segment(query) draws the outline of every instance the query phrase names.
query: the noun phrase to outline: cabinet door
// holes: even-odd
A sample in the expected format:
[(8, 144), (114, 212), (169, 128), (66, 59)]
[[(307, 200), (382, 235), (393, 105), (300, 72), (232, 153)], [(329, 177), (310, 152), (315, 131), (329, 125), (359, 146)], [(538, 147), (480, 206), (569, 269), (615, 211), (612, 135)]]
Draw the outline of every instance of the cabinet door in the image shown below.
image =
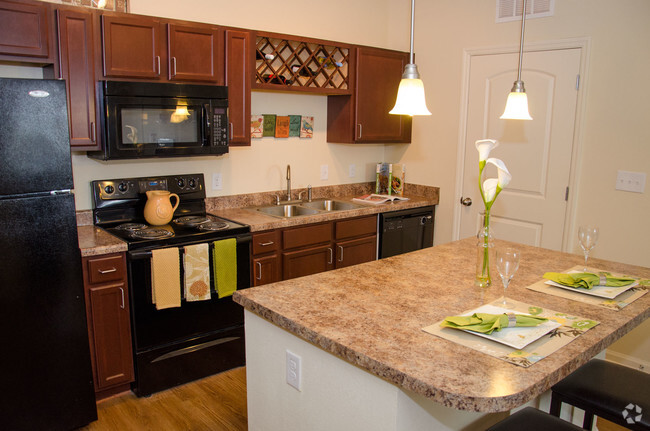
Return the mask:
[(283, 270), (283, 279), (289, 279), (323, 272), (334, 268), (334, 253), (331, 244), (321, 246), (308, 248), (296, 251), (282, 252)]
[(281, 256), (276, 253), (270, 255), (258, 257), (253, 257), (252, 261), (253, 267), (253, 286), (257, 286), (275, 282), (282, 280), (281, 271)]
[(357, 53), (357, 69), (355, 103), (355, 141), (361, 143), (367, 142), (372, 143), (392, 142), (401, 143), (410, 142), (411, 134), (411, 117), (399, 115), (390, 115), (389, 112), (394, 105), (400, 80), (405, 66), (408, 62), (408, 53), (372, 48), (360, 47)]
[(0, 1), (0, 56), (13, 56), (38, 58), (45, 62), (54, 55), (51, 51), (49, 33), (51, 27), (48, 19), (49, 11), (47, 3), (35, 2), (31, 4), (20, 2)]
[(160, 79), (162, 66), (161, 59), (159, 23), (157, 19), (146, 17), (128, 17), (108, 15), (102, 15), (102, 24), (104, 76), (109, 77), (122, 77)]
[(92, 14), (81, 9), (61, 9), (57, 11), (60, 67), (61, 77), (66, 80), (67, 88), (69, 124), (70, 132), (70, 143), (73, 150), (88, 150), (99, 149), (97, 138), (95, 94), (94, 49), (94, 38)]
[(377, 235), (372, 235), (374, 236), (352, 240), (336, 242), (336, 268), (340, 268), (376, 260), (376, 251)]
[(122, 283), (117, 283), (95, 287), (90, 287), (89, 291), (90, 307), (92, 320), (93, 347), (95, 360), (96, 376), (95, 382), (97, 390), (123, 383), (127, 383), (133, 380), (132, 355), (130, 332), (130, 323), (128, 310), (126, 286)]
[(230, 124), (229, 145), (251, 145), (250, 127), (251, 107), (251, 81), (254, 50), (252, 43), (252, 33), (245, 31), (225, 30), (225, 56), (226, 60), (225, 79), (229, 94), (229, 120)]
[(220, 33), (216, 28), (196, 26), (192, 27), (168, 24), (168, 62), (169, 80), (178, 81), (198, 81), (209, 82), (223, 85), (223, 44), (220, 40)]

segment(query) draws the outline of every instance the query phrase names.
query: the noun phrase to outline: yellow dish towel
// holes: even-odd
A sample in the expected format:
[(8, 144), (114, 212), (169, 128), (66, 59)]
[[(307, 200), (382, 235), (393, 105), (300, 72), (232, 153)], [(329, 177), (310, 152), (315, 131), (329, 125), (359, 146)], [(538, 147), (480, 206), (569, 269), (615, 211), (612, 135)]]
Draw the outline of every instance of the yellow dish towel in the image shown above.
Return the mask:
[(215, 289), (218, 294), (218, 298), (223, 298), (232, 295), (237, 289), (237, 269), (236, 246), (236, 239), (232, 238), (213, 242), (213, 266), (215, 277)]
[(168, 248), (164, 249), (152, 250), (151, 268), (152, 284), (152, 301), (155, 305), (157, 310), (175, 307), (180, 307), (181, 303), (180, 288), (180, 273), (179, 252), (178, 248)]
[(184, 296), (187, 301), (196, 301), (207, 300), (211, 299), (210, 292), (209, 246), (207, 243), (203, 243), (184, 247), (183, 263), (184, 271)]

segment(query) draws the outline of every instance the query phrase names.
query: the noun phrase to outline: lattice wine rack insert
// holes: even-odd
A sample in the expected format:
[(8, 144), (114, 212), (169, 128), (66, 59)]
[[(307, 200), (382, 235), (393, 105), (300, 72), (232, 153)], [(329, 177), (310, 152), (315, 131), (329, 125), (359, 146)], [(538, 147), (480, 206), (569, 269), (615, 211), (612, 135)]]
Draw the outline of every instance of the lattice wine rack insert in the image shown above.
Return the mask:
[(291, 90), (338, 93), (349, 93), (349, 48), (311, 42), (291, 40), (264, 36), (258, 36), (256, 40), (256, 88), (275, 89), (282, 87)]

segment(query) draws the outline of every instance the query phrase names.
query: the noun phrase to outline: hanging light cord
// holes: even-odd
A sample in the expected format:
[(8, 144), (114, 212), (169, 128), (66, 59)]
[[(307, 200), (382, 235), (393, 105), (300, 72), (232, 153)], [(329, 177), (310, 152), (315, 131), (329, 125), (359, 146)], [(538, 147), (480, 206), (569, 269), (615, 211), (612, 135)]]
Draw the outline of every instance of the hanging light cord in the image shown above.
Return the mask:
[(414, 62), (414, 52), (413, 54), (414, 48), (414, 16), (415, 0), (411, 0), (411, 24), (410, 45), (410, 52), (409, 63), (413, 64)]
[[(519, 61), (518, 74), (517, 81), (521, 81), (522, 64), (523, 56), (524, 34), (525, 25), (526, 5), (526, 0), (522, 0), (523, 5), (522, 14), (521, 31), (520, 46)], [(411, 48), (412, 51), (412, 45)]]

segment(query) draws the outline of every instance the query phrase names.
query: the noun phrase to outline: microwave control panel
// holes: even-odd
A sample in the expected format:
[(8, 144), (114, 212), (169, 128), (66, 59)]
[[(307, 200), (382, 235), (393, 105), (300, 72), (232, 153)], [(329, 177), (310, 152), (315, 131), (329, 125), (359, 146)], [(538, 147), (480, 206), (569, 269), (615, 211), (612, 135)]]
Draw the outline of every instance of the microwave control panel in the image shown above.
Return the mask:
[(227, 112), (226, 108), (213, 108), (213, 116), (212, 123), (213, 127), (212, 146), (228, 146), (228, 134), (227, 136), (228, 129)]

